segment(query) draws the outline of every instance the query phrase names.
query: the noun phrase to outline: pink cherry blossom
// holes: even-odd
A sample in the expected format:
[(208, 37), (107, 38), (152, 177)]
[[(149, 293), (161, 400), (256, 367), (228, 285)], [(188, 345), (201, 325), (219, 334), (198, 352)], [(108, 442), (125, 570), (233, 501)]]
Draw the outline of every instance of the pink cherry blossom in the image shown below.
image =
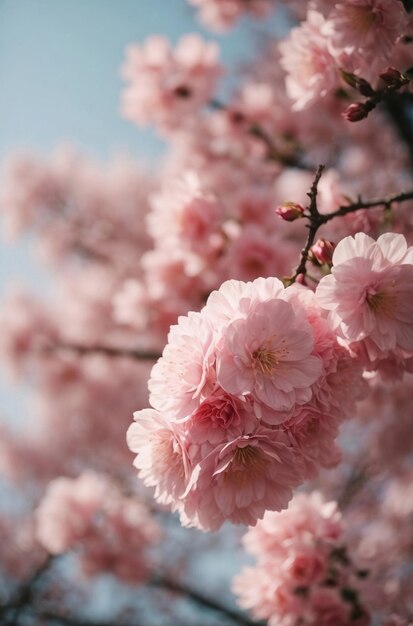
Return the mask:
[(254, 427), (256, 420), (251, 408), (248, 403), (240, 401), (235, 397), (222, 391), (217, 390), (207, 398), (203, 402), (193, 414), (190, 419), (186, 424), (189, 441), (200, 444), (207, 442), (211, 444), (216, 444), (252, 431)]
[(89, 576), (105, 571), (110, 571), (124, 581), (130, 583), (144, 582), (149, 574), (149, 564), (144, 549), (160, 540), (160, 532), (156, 523), (152, 520), (146, 507), (139, 501), (123, 496), (112, 483), (102, 476), (91, 472), (85, 472), (76, 479), (62, 478), (56, 479), (49, 484), (47, 491), (36, 512), (37, 536), (40, 543), (53, 555), (58, 555), (71, 550), (78, 550), (83, 573)]
[(383, 358), (394, 353), (411, 354), (413, 349), (413, 248), (408, 248), (404, 236), (388, 233), (383, 235), (376, 241), (361, 232), (354, 237), (347, 237), (338, 244), (333, 256), (333, 267), (331, 275), (324, 277), (317, 288), (317, 298), (321, 305), (331, 311), (333, 321), (347, 342), (355, 342), (364, 341), (370, 358)]
[(237, 319), (228, 326), (217, 357), (217, 380), (225, 390), (236, 395), (251, 395), (257, 403), (262, 403), (273, 409), (289, 411), (296, 404), (302, 404), (311, 398), (310, 386), (321, 375), (321, 363), (317, 357), (312, 356), (313, 336), (311, 328), (300, 315), (285, 301), (279, 299), (259, 303), (253, 308), (245, 319)]
[(123, 68), (123, 77), (130, 82), (123, 95), (122, 109), (124, 116), (139, 125), (154, 123), (162, 130), (176, 128), (183, 119), (187, 120), (197, 112), (211, 97), (216, 83), (221, 71), (218, 61), (218, 46), (213, 42), (205, 42), (196, 34), (181, 37), (174, 49), (166, 39), (160, 36), (152, 36), (141, 45), (131, 45), (127, 51), (127, 59)]
[(180, 317), (176, 326), (172, 326), (168, 337), (169, 341), (163, 352), (162, 356), (152, 370), (151, 377), (148, 384), (150, 392), (150, 402), (155, 409), (176, 419), (187, 418), (199, 405), (213, 387), (215, 382), (215, 375), (212, 367), (215, 361), (214, 344), (214, 331), (206, 317), (198, 313), (190, 313), (188, 317)]
[(182, 520), (186, 525), (194, 525), (205, 530), (217, 530), (227, 518), (237, 524), (253, 524), (264, 515), (265, 510), (279, 510), (286, 508), (292, 496), (292, 489), (301, 481), (301, 470), (299, 462), (288, 443), (288, 439), (283, 433), (258, 426), (251, 434), (237, 437), (217, 446), (194, 468), (188, 488), (184, 504)]
[(308, 107), (320, 98), (325, 96), (339, 85), (339, 75), (335, 60), (329, 49), (329, 41), (324, 34), (325, 20), (323, 16), (314, 10), (309, 10), (307, 17), (307, 21), (292, 30), (287, 39), (280, 44), (281, 62), (283, 69), (287, 72), (286, 83), (287, 94), (294, 101), (293, 109), (298, 111)]
[(252, 3), (251, 0), (187, 0), (190, 4), (198, 8), (201, 19), (207, 26), (218, 31), (224, 31), (234, 24), (237, 19), (244, 13), (248, 13), (254, 17), (264, 17), (269, 13), (272, 7), (272, 0), (254, 0)]
[(408, 16), (400, 0), (347, 0), (336, 3), (328, 18), (328, 28), (333, 48), (335, 53), (343, 51), (356, 55), (366, 67), (372, 62), (377, 66), (381, 64), (383, 66), (397, 40), (407, 27)]
[(245, 569), (234, 579), (233, 590), (239, 597), (239, 603), (242, 607), (250, 609), (255, 617), (266, 618), (271, 626), (283, 625), (294, 626), (299, 623), (305, 626), (335, 626), (350, 626), (354, 623), (364, 626), (370, 624), (370, 618), (361, 598), (353, 572), (352, 560), (347, 553), (344, 531), (335, 502), (326, 503), (318, 492), (309, 495), (302, 493), (294, 498), (288, 510), (280, 512), (267, 512), (263, 519), (246, 533), (244, 540), (247, 549), (257, 557), (256, 565)]
[(129, 427), (127, 434), (127, 440), (130, 450), (137, 454), (134, 461), (134, 465), (139, 471), (139, 476), (147, 486), (155, 487), (155, 497), (163, 504), (176, 503), (185, 492), (190, 475), (190, 463), (184, 441), (177, 426), (170, 423), (159, 413), (151, 409), (145, 409), (134, 413), (135, 422)]

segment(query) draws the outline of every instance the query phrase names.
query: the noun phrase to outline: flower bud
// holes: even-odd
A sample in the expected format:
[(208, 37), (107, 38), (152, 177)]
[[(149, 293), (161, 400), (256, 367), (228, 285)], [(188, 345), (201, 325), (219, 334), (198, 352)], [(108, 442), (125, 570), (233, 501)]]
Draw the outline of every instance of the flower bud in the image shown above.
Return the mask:
[(297, 203), (290, 202), (286, 202), (275, 209), (276, 214), (284, 220), (291, 222), (302, 217), (304, 213), (304, 207)]
[(349, 105), (347, 109), (344, 111), (343, 116), (347, 121), (354, 122), (360, 121), (366, 118), (368, 114), (369, 110), (364, 103), (354, 103)]
[(320, 265), (326, 264), (331, 265), (333, 253), (336, 245), (332, 242), (321, 238), (317, 240), (310, 250), (312, 256)]
[(301, 273), (297, 275), (296, 279), (296, 283), (306, 286), (306, 284), (307, 286), (306, 277), (304, 273)]
[(403, 76), (396, 68), (392, 67), (388, 67), (379, 74), (379, 75), (382, 80), (388, 85), (400, 85), (403, 80)]

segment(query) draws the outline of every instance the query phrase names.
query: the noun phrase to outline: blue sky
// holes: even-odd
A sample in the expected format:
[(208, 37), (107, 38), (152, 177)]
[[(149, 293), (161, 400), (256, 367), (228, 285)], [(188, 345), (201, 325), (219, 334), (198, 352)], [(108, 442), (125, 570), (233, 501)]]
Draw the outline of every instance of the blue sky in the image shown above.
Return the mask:
[[(197, 30), (212, 39), (214, 35), (203, 31), (185, 0), (0, 0), (0, 160), (15, 150), (27, 149), (47, 155), (60, 143), (69, 142), (94, 157), (104, 160), (116, 152), (128, 152), (141, 160), (154, 162), (165, 147), (151, 129), (139, 130), (119, 116), (119, 95), (122, 88), (119, 72), (127, 43), (144, 40), (149, 34), (160, 33), (174, 40), (185, 33)], [(46, 283), (44, 270), (34, 259), (28, 239), (13, 245), (0, 241), (0, 296), (11, 282), (26, 284), (35, 291), (43, 290)], [(225, 64), (234, 67), (251, 57), (253, 50), (250, 27), (242, 24), (226, 37), (215, 36), (222, 46), (222, 57)], [(16, 411), (16, 394), (7, 390), (7, 384), (0, 378), (0, 413)], [(270, 27), (279, 27), (279, 17), (271, 22)], [(252, 28), (259, 31), (264, 27), (258, 24)]]

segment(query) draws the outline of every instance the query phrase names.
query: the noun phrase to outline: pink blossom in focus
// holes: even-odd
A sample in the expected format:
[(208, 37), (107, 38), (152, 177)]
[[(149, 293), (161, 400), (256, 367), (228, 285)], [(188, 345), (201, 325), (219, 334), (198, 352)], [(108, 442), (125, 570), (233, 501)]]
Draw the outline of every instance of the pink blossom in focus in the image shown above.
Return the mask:
[(295, 311), (291, 305), (280, 299), (260, 303), (253, 307), (245, 319), (237, 319), (228, 326), (223, 340), (219, 346), (217, 361), (217, 380), (225, 390), (236, 395), (244, 395), (251, 394), (255, 401), (277, 410), (289, 411), (295, 403), (302, 404), (310, 399), (311, 395), (310, 387), (321, 374), (321, 363), (317, 357), (312, 356), (313, 337), (311, 328), (305, 321), (300, 313)]
[(330, 311), (334, 323), (347, 342), (364, 342), (371, 360), (388, 356), (395, 353), (407, 356), (413, 352), (413, 248), (407, 248), (406, 239), (401, 235), (388, 233), (381, 236), (377, 241), (362, 233), (357, 233), (354, 238), (348, 236), (338, 244), (333, 256), (333, 266), (331, 275), (324, 277), (317, 288), (317, 298), (321, 306)]
[(214, 349), (215, 345), (214, 330), (206, 317), (199, 313), (191, 313), (186, 317), (180, 317), (177, 325), (171, 327), (168, 337), (169, 341), (164, 350), (162, 356), (152, 370), (151, 377), (148, 384), (150, 392), (150, 401), (153, 407), (162, 413), (166, 413), (172, 418), (179, 419), (187, 417), (196, 409), (212, 388), (215, 382), (215, 374), (212, 367), (215, 360)]
[(129, 428), (127, 434), (127, 442), (131, 451), (138, 454), (135, 458), (134, 465), (139, 471), (139, 476), (147, 486), (155, 487), (155, 497), (163, 504), (175, 503), (184, 494), (190, 475), (190, 463), (185, 444), (178, 426), (169, 422), (159, 413), (151, 409), (144, 409), (133, 414), (135, 420)]
[(248, 403), (242, 402), (235, 397), (222, 391), (216, 391), (205, 400), (192, 415), (186, 425), (188, 432), (188, 440), (196, 444), (200, 444), (207, 442), (214, 444), (225, 441), (227, 437), (234, 438), (252, 430), (255, 424), (256, 419)]
[(205, 530), (217, 530), (227, 518), (236, 524), (247, 524), (254, 525), (258, 519), (262, 517), (267, 509), (278, 510), (286, 508), (292, 496), (292, 489), (301, 481), (301, 468), (292, 448), (288, 445), (288, 438), (282, 433), (259, 426), (251, 434), (237, 437), (217, 446), (194, 468), (188, 488), (184, 504), (182, 520), (186, 525), (195, 525)]

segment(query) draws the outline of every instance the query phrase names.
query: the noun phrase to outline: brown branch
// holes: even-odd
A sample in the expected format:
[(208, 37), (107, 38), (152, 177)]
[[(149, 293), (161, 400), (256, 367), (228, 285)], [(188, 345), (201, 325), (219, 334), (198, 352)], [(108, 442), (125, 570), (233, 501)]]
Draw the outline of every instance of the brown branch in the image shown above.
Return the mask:
[[(272, 138), (258, 122), (252, 122), (240, 112), (238, 113), (241, 121), (249, 124), (246, 129), (247, 133), (261, 140), (267, 149), (267, 159), (277, 162), (285, 166), (294, 167), (301, 169), (307, 170), (310, 168), (298, 158), (297, 154), (290, 154), (281, 152), (275, 144)], [(212, 109), (229, 112), (230, 110), (226, 105), (217, 100), (212, 100), (209, 104)], [(235, 109), (234, 113), (236, 116), (237, 112)]]
[(116, 624), (113, 622), (106, 622), (98, 621), (76, 617), (52, 610), (48, 609), (46, 610), (42, 610), (36, 613), (36, 616), (43, 620), (48, 620), (58, 622), (66, 626), (141, 626), (135, 621), (129, 624), (123, 624), (117, 621)]
[(306, 275), (306, 265), (310, 249), (314, 243), (316, 234), (322, 223), (323, 216), (319, 212), (317, 206), (318, 185), (325, 167), (324, 165), (319, 165), (313, 183), (307, 195), (311, 199), (308, 207), (309, 215), (305, 216), (311, 221), (308, 226), (309, 231), (306, 243), (301, 252), (300, 261), (292, 277), (288, 281), (289, 284), (294, 283), (299, 275)]
[(243, 615), (239, 612), (227, 607), (212, 599), (207, 597), (193, 589), (180, 582), (165, 578), (161, 577), (155, 578), (149, 583), (150, 586), (176, 594), (189, 599), (193, 601), (197, 604), (212, 611), (219, 613), (232, 620), (237, 624), (241, 626), (257, 626), (263, 622), (254, 621)]
[(78, 354), (80, 356), (86, 356), (92, 354), (100, 354), (114, 358), (122, 358), (122, 357), (140, 361), (156, 361), (162, 356), (161, 353), (155, 351), (149, 350), (129, 349), (112, 346), (107, 346), (96, 344), (81, 344), (66, 342), (60, 342), (42, 347), (42, 352), (46, 353), (65, 352), (70, 352)]
[(53, 557), (49, 555), (41, 566), (31, 575), (29, 579), (20, 586), (14, 598), (4, 605), (0, 605), (0, 614), (1, 624), (4, 626), (15, 626), (22, 611), (26, 608), (31, 606), (34, 596), (37, 584), (46, 572), (48, 572), (53, 561)]
[(324, 165), (320, 165), (317, 170), (315, 177), (308, 195), (311, 200), (303, 217), (309, 220), (307, 241), (301, 252), (300, 261), (293, 275), (285, 280), (287, 285), (294, 283), (299, 275), (305, 276), (307, 272), (306, 267), (310, 250), (315, 240), (316, 235), (320, 227), (325, 224), (338, 217), (342, 217), (360, 210), (365, 210), (382, 207), (385, 209), (391, 209), (393, 204), (413, 200), (413, 191), (409, 191), (391, 195), (384, 198), (379, 198), (365, 201), (360, 198), (355, 202), (346, 205), (342, 205), (334, 212), (327, 214), (320, 214), (318, 210), (317, 203), (318, 185), (324, 169)]
[(400, 140), (404, 143), (407, 148), (409, 153), (411, 169), (413, 169), (413, 108), (410, 98), (413, 94), (408, 92), (401, 94), (394, 94), (386, 100), (386, 112), (391, 119), (398, 133)]

